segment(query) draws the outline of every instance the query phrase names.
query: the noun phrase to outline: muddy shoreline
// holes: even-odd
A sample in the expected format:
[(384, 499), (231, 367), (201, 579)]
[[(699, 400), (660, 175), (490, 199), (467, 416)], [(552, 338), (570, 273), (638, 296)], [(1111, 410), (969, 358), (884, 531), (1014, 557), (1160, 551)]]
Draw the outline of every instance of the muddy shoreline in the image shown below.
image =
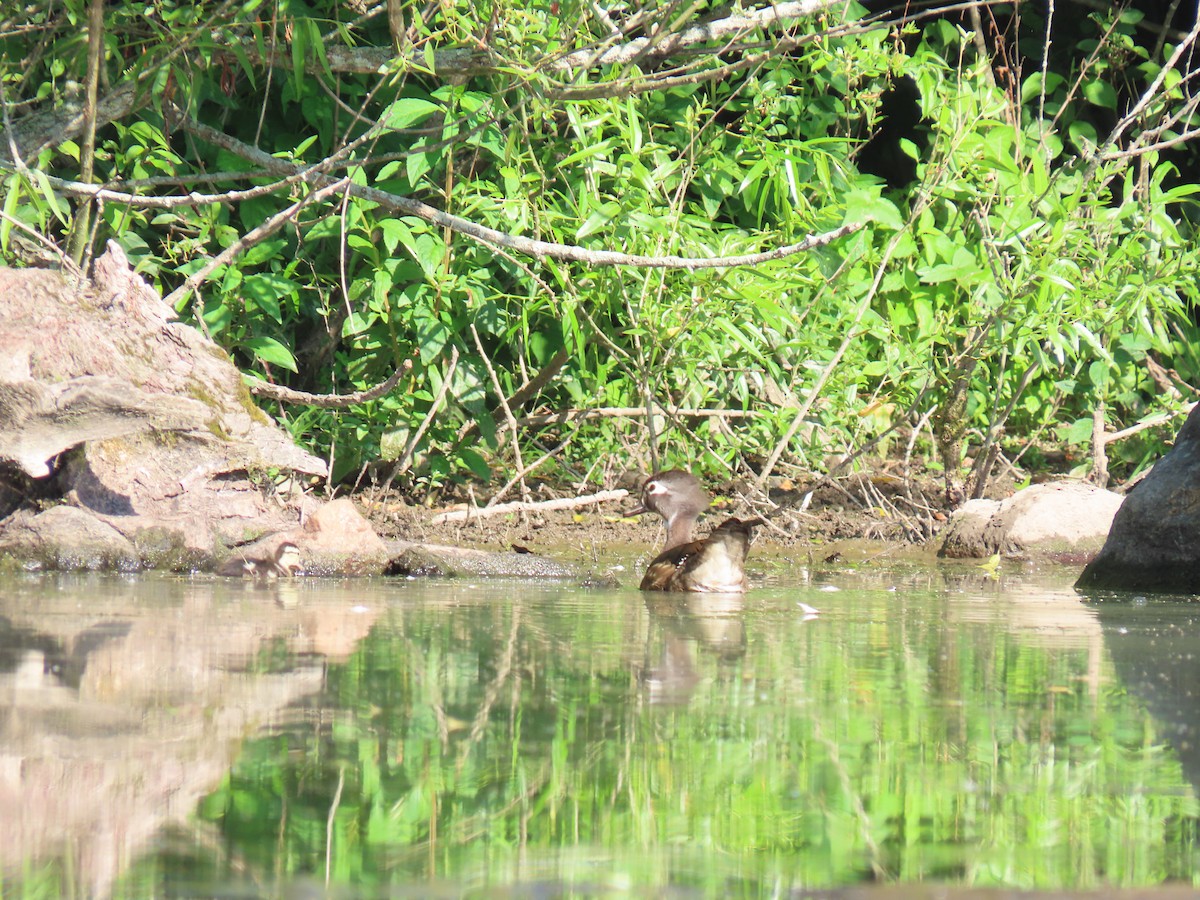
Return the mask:
[[(395, 499), (380, 501), (363, 496), (356, 499), (356, 505), (384, 540), (400, 540), (499, 551), (527, 551), (561, 557), (592, 566), (615, 560), (643, 560), (659, 551), (665, 535), (661, 520), (652, 514), (627, 519), (623, 514), (637, 504), (633, 496), (571, 510), (541, 510), (508, 513), (462, 521), (434, 522), (438, 515), (456, 507), (429, 508)], [(877, 512), (824, 503), (803, 512), (783, 506), (774, 511), (769, 526), (758, 529), (754, 552), (812, 565), (834, 555), (868, 556), (876, 553), (933, 559), (938, 538), (923, 542), (905, 541), (900, 524), (888, 521)], [(729, 516), (749, 514), (747, 505), (731, 503), (713, 507), (701, 519), (696, 533), (703, 535)]]

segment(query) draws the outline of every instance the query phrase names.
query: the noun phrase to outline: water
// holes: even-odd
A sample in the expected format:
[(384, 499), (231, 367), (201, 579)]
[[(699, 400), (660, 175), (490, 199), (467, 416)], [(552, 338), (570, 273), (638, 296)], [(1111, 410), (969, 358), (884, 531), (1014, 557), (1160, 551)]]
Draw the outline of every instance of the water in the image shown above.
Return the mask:
[(634, 591), (513, 582), (308, 580), (268, 587), (208, 579), (29, 576), (0, 580), (0, 890), (2, 896), (336, 896), (765, 896), (866, 885), (950, 885), (960, 897), (988, 887), (1049, 890), (1194, 884), (1198, 879), (1196, 783), (1200, 780), (1200, 605), (1124, 597), (1085, 603), (1070, 589), (1074, 569), (1022, 574), (1006, 563), (996, 579), (974, 568), (864, 564), (813, 571), (779, 561), (746, 599), (652, 596)]

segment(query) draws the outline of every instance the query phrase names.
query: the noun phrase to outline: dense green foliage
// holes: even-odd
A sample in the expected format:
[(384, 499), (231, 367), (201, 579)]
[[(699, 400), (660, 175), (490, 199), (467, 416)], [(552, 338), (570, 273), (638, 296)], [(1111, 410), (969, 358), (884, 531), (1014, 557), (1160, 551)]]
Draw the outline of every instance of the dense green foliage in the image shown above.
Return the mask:
[[(707, 3), (649, 12), (612, 8), (626, 34), (575, 0), (543, 4), (406, 6), (402, 48), (375, 73), (352, 72), (343, 59), (366, 48), (394, 46), (386, 15), (336, 3), (246, 0), (198, 6), (162, 2), (104, 5), (101, 98), (129, 93), (128, 110), (97, 128), (94, 160), (78, 135), (3, 169), (0, 253), (16, 261), (32, 230), (88, 256), (113, 236), (165, 295), (256, 228), (263, 232), (175, 301), (253, 374), (308, 391), (362, 391), (411, 360), (412, 374), (387, 396), (342, 410), (277, 409), (297, 438), (332, 459), (335, 478), (353, 477), (377, 458), (396, 459), (402, 482), (426, 487), (521, 466), (583, 482), (664, 460), (715, 472), (824, 472), (830, 459), (885, 437), (881, 450), (915, 448), (956, 481), (969, 454), (979, 489), (999, 448), (1012, 460), (1033, 446), (1065, 441), (1085, 456), (1097, 407), (1119, 428), (1177, 404), (1145, 374), (1149, 354), (1186, 380), (1200, 373), (1189, 314), (1199, 267), (1188, 210), (1195, 188), (1151, 145), (1187, 134), (1191, 107), (1171, 47), (1144, 47), (1136, 14), (1082, 16), (1042, 65), (1042, 22), (999, 10), (1027, 68), (980, 59), (970, 33), (948, 18), (847, 29), (861, 10), (842, 10), (697, 46), (699, 55), (555, 69), (573, 49), (625, 45), (655, 25), (673, 32), (720, 14)], [(0, 26), (0, 76), (9, 117), (78, 106), (88, 64), (87, 3), (30, 3)], [(858, 163), (885, 116), (888, 91), (914, 84), (921, 122), (896, 145), (914, 164), (915, 180), (886, 182)], [(855, 231), (825, 246), (753, 265), (696, 270), (573, 259), (569, 248), (708, 259), (770, 250), (850, 223)], [(472, 223), (561, 246), (499, 249), (396, 199), (417, 199)], [(1116, 446), (1126, 472), (1158, 448), (1164, 428)], [(292, 163), (349, 181), (311, 202), (320, 172), (282, 185)], [(627, 410), (566, 423), (521, 418), (569, 409)], [(90, 208), (77, 184), (89, 179), (135, 197), (109, 196)], [(440, 54), (455, 50), (487, 62), (460, 74)], [(661, 417), (627, 413), (661, 405)]]

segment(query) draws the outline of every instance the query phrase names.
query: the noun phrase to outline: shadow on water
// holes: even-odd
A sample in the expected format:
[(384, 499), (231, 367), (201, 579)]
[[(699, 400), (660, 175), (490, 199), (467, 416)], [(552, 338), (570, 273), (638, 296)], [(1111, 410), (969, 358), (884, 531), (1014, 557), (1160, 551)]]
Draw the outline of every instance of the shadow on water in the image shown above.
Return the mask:
[(1200, 666), (1193, 608), (1184, 604), (1082, 601), (1068, 588), (1075, 572), (989, 576), (975, 569), (880, 563), (812, 566), (779, 563), (745, 597), (664, 595), (517, 582), (308, 580), (267, 586), (204, 579), (27, 577), (0, 581), (0, 867), (5, 896), (253, 896), (344, 891), (353, 896), (460, 896), (504, 890), (530, 896), (1010, 896), (1012, 891), (1151, 890), (1161, 898), (1197, 878), (1197, 686)]
[(1155, 719), (1157, 732), (1169, 744), (1192, 785), (1200, 785), (1200, 604), (1195, 598), (1167, 597), (1150, 598), (1138, 595), (1089, 593), (1084, 595), (1090, 607), (1095, 610), (1103, 631), (1106, 648), (1118, 681)]

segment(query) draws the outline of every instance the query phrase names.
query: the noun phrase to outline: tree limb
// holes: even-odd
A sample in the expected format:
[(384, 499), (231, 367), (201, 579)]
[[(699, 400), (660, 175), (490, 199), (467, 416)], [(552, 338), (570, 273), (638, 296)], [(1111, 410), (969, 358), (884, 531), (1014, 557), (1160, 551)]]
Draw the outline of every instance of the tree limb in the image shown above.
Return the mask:
[(411, 371), (413, 367), (412, 360), (406, 359), (392, 374), (387, 380), (370, 388), (349, 394), (314, 394), (272, 384), (250, 376), (244, 376), (250, 393), (290, 404), (305, 405), (323, 408), (342, 408), (376, 399), (385, 395), (392, 390), (403, 376)]
[[(648, 256), (596, 250), (511, 235), (450, 214), (415, 199), (399, 196), (376, 188), (350, 184), (345, 189), (355, 196), (374, 202), (394, 213), (411, 215), (487, 244), (500, 246), (535, 257), (580, 262), (595, 266), (630, 266), (650, 268), (674, 268), (690, 270), (752, 266), (785, 258), (823, 246), (862, 229), (866, 223), (849, 223), (825, 233), (810, 235), (801, 241), (764, 252), (723, 257), (695, 258), (670, 255)], [(305, 167), (277, 158), (213, 128), (185, 118), (180, 125), (196, 137), (210, 142), (277, 174), (287, 177), (297, 174)], [(331, 177), (315, 172), (303, 180), (315, 186), (326, 187), (335, 180)]]

